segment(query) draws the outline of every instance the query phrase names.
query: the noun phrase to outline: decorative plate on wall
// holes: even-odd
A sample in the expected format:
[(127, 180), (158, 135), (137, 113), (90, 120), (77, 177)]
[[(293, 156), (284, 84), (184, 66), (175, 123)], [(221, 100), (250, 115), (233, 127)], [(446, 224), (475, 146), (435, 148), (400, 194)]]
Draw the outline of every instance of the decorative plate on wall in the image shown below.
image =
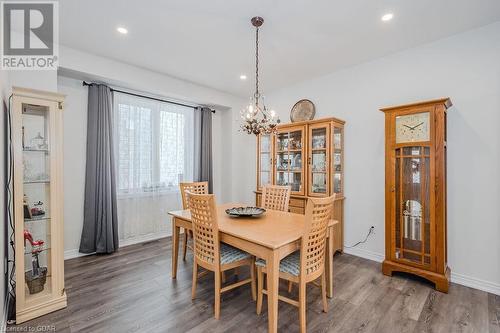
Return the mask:
[(303, 99), (299, 101), (291, 108), (290, 118), (292, 122), (297, 122), (302, 121), (313, 120), (315, 115), (315, 107), (312, 101), (311, 101), (307, 99)]

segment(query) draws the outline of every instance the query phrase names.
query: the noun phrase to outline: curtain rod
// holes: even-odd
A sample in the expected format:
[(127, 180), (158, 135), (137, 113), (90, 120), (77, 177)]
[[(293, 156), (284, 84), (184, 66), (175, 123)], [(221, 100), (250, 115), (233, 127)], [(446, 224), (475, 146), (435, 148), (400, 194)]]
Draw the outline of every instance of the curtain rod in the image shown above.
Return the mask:
[[(195, 109), (199, 107), (176, 102), (148, 96), (129, 92), (116, 89), (110, 87), (110, 91), (117, 92), (137, 97), (139, 97), (153, 100), (167, 103), (182, 106), (191, 108)], [(82, 86), (87, 86), (96, 85), (96, 83), (89, 83), (85, 81), (83, 81)], [(211, 110), (212, 114), (213, 113), (217, 112), (215, 110)]]

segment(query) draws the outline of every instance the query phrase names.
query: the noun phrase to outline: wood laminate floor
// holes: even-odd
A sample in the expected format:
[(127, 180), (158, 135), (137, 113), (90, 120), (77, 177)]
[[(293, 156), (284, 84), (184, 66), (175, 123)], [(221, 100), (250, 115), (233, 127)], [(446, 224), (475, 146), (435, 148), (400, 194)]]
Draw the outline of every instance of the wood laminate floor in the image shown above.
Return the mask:
[[(30, 321), (11, 329), (35, 329), (39, 327), (54, 327), (57, 332), (104, 332), (108, 333), (159, 332), (267, 332), (267, 306), (264, 298), (263, 315), (257, 316), (248, 285), (222, 295), (220, 320), (213, 319), (213, 274), (202, 277), (198, 285), (196, 300), (190, 301), (192, 261), (190, 253), (186, 262), (180, 261), (177, 280), (171, 280), (171, 243), (168, 238), (156, 241), (126, 247), (111, 255), (93, 255), (65, 261), (66, 288), (68, 297), (67, 308)], [(452, 283), (448, 294), (437, 292), (426, 282), (406, 275), (384, 276), (378, 263), (342, 253), (334, 258), (334, 298), (329, 300), (329, 313), (322, 313), (319, 288), (308, 286), (307, 332), (500, 332), (500, 296), (461, 286)], [(296, 308), (280, 301), (279, 310), (279, 332), (298, 332), (298, 312)], [(286, 294), (286, 285), (282, 284), (281, 292)], [(291, 296), (297, 297), (296, 287)]]

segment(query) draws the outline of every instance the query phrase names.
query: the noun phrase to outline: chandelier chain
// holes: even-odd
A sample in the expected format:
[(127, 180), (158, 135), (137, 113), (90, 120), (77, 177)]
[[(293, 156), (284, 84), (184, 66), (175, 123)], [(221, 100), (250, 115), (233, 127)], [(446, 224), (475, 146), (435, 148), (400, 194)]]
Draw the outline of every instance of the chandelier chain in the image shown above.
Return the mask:
[(260, 96), (259, 95), (259, 27), (256, 27), (256, 88), (255, 95), (256, 105), (257, 107), (259, 102), (258, 100)]

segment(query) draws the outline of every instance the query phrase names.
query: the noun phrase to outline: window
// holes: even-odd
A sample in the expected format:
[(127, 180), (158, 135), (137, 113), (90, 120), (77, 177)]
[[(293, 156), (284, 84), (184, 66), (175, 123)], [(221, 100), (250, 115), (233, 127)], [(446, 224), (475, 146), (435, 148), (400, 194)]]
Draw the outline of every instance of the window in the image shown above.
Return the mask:
[(185, 107), (119, 93), (114, 93), (115, 121), (115, 149), (117, 168), (117, 183), (118, 195), (135, 194), (153, 192), (162, 192), (177, 191), (179, 181), (192, 179), (193, 171), (193, 109)]

